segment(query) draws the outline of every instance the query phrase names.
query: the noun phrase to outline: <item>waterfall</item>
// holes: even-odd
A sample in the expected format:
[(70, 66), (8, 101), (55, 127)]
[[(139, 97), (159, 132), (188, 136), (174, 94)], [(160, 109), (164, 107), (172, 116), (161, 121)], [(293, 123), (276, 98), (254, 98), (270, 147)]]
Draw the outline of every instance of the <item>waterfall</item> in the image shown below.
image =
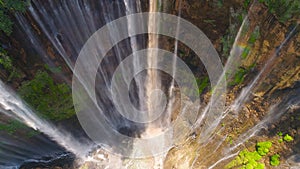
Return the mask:
[[(232, 91), (226, 93), (226, 79), (234, 79), (241, 63), (246, 65), (258, 62), (241, 57), (246, 50), (240, 44), (249, 43), (250, 35), (256, 25), (263, 27), (269, 23), (253, 24), (253, 11), (261, 9), (263, 5), (250, 7), (250, 11), (243, 19), (244, 13), (233, 16), (239, 2), (226, 13), (233, 20), (237, 18), (242, 23), (235, 38), (228, 58), (217, 58), (218, 63), (213, 58), (217, 51), (222, 52), (221, 36), (227, 36), (226, 30), (216, 26), (214, 18), (217, 14), (197, 16), (197, 8), (205, 4), (204, 11), (212, 8), (217, 3), (220, 9), (229, 9), (227, 1), (212, 1), (193, 5), (192, 1), (177, 0), (170, 2), (159, 0), (149, 0), (149, 5), (144, 5), (142, 0), (102, 0), (98, 1), (80, 0), (31, 0), (27, 13), (15, 13), (17, 31), (25, 34), (24, 49), (34, 49), (33, 55), (38, 55), (44, 62), (52, 67), (63, 66), (67, 75), (61, 79), (68, 81), (73, 76), (72, 87), (80, 90), (73, 90), (74, 105), (79, 122), (86, 133), (95, 144), (90, 143), (83, 138), (77, 138), (69, 132), (42, 118), (33, 110), (12, 90), (0, 80), (0, 112), (12, 119), (19, 121), (32, 129), (42, 133), (32, 145), (26, 145), (21, 138), (10, 140), (4, 136), (0, 138), (0, 155), (0, 168), (13, 168), (28, 159), (43, 156), (46, 151), (63, 149), (66, 153), (73, 154), (84, 162), (81, 168), (152, 168), (156, 169), (169, 168), (199, 168), (199, 164), (207, 168), (216, 168), (239, 153), (241, 148), (246, 142), (292, 109), (299, 109), (299, 97), (290, 93), (283, 96), (278, 96), (278, 100), (271, 98), (265, 98), (270, 104), (254, 106), (256, 112), (268, 110), (259, 114), (250, 114), (241, 115), (241, 108), (247, 104), (255, 90), (274, 69), (279, 54), (295, 35), (299, 28), (299, 23), (288, 25), (280, 24), (283, 29), (288, 28), (288, 32), (278, 46), (265, 55), (265, 51), (258, 58), (264, 61), (257, 69), (253, 76), (246, 76), (251, 83), (232, 86)], [(188, 84), (192, 77), (207, 73), (211, 81), (211, 91), (205, 86), (205, 93), (198, 95), (200, 89), (188, 91), (195, 86)], [(188, 27), (189, 19), (204, 22), (192, 24), (197, 31), (200, 26), (212, 26), (212, 30), (206, 30), (214, 43), (210, 43), (202, 31), (197, 32)], [(238, 124), (229, 121), (235, 115), (239, 115), (246, 119), (253, 116), (258, 119), (253, 119), (242, 129), (242, 133), (231, 131), (241, 127), (244, 119), (235, 119)], [(172, 15), (159, 13), (163, 9), (167, 11), (174, 6), (178, 6), (177, 21), (166, 17)], [(207, 70), (199, 70), (192, 57), (197, 54)], [(191, 52), (177, 59), (182, 43)], [(149, 8), (146, 14), (147, 18), (137, 19), (135, 14), (144, 12), (142, 7)], [(178, 65), (185, 61), (193, 66), (186, 72)], [(169, 49), (174, 47), (170, 58), (161, 50), (155, 50), (161, 47)], [(168, 23), (169, 19), (176, 24), (171, 27), (162, 27), (164, 22)], [(105, 29), (104, 39), (93, 36)], [(229, 145), (227, 138), (233, 135), (235, 145)], [(1, 165), (10, 160), (12, 167)], [(258, 43), (253, 42), (253, 50), (257, 50)], [(294, 90), (299, 84), (291, 88), (297, 95), (300, 90)], [(81, 117), (88, 119), (86, 125), (81, 121)], [(35, 150), (35, 146), (46, 147), (41, 150)], [(172, 160), (176, 165), (167, 164), (167, 160)], [(263, 40), (270, 41), (267, 32)], [(53, 72), (53, 76), (64, 76), (59, 73)], [(219, 23), (227, 27), (228, 23), (223, 21)], [(157, 70), (163, 67), (172, 71)], [(225, 127), (224, 121), (233, 126)], [(294, 46), (286, 50), (294, 52)], [(194, 32), (203, 34), (194, 37)], [(185, 80), (181, 89), (180, 80)], [(189, 98), (191, 92), (198, 93)], [(221, 61), (226, 62), (224, 70)], [(139, 117), (144, 121), (139, 121), (135, 117)], [(174, 14), (177, 9), (169, 11)], [(169, 39), (175, 37), (174, 43)], [(205, 99), (200, 103), (197, 99)], [(160, 30), (166, 31), (159, 35)], [(91, 135), (87, 130), (93, 130)], [(229, 32), (233, 31), (229, 25)], [(144, 31), (138, 30), (142, 26)], [(144, 66), (146, 70), (139, 70)], [(241, 9), (245, 10), (245, 4)], [(259, 45), (265, 45), (265, 41)], [(28, 76), (24, 80), (32, 78)], [(284, 91), (278, 91), (279, 95)], [(99, 140), (95, 139), (93, 133)]]
[[(130, 36), (130, 35), (134, 34), (136, 30), (136, 28), (135, 28), (137, 24), (144, 24), (142, 23), (138, 23), (133, 19), (130, 17), (129, 16), (127, 25), (128, 29), (128, 34), (130, 37), (130, 43), (131, 51), (133, 54), (133, 72), (137, 72), (139, 65), (141, 64), (140, 57), (135, 54), (136, 51), (140, 50), (143, 46), (143, 43), (141, 46), (141, 43), (145, 40), (139, 41), (138, 39), (135, 35), (134, 37)], [(135, 76), (134, 79), (136, 83), (137, 89), (138, 90), (137, 95), (138, 97), (136, 105), (138, 105), (140, 110), (145, 110), (145, 108), (146, 106), (144, 101), (142, 101), (145, 97), (145, 92), (144, 79), (143, 80), (142, 76)], [(139, 0), (135, 0), (135, 2), (136, 8), (134, 5), (131, 0), (124, 0), (125, 5), (126, 9), (126, 15), (131, 15), (135, 13), (139, 13), (142, 12), (141, 5)]]
[(72, 136), (61, 130), (57, 128), (53, 125), (45, 120), (44, 120), (39, 117), (25, 104), (22, 101), (13, 91), (9, 89), (4, 85), (2, 81), (0, 81), (0, 92), (1, 90), (0, 99), (0, 111), (4, 113), (8, 116), (13, 118), (25, 124), (35, 130), (42, 132), (58, 143), (58, 144), (80, 157), (84, 158), (86, 155), (88, 150), (90, 149), (88, 145), (83, 144), (79, 142)]
[[(75, 63), (81, 49), (90, 36), (103, 26), (122, 16), (132, 14), (137, 12), (141, 12), (141, 5), (139, 1), (113, 1), (106, 0), (97, 2), (83, 1), (78, 0), (57, 2), (49, 0), (45, 1), (33, 0), (29, 8), (29, 13), (33, 20), (38, 26), (40, 32), (36, 32), (36, 28), (32, 26), (31, 21), (27, 17), (22, 14), (17, 14), (17, 19), (22, 30), (27, 36), (33, 47), (35, 48), (39, 55), (47, 59), (46, 62), (52, 65), (54, 61), (49, 60), (50, 57), (46, 51), (51, 46), (65, 62), (65, 63), (73, 73), (73, 76), (79, 79), (87, 92), (91, 95), (91, 89), (81, 77), (85, 72), (74, 72)], [(142, 38), (131, 37), (120, 44), (116, 44), (107, 58), (103, 60), (99, 68), (96, 79), (100, 85), (95, 87), (99, 98), (102, 102), (98, 111), (105, 111), (105, 117), (110, 121), (114, 128), (118, 129), (123, 128), (134, 128), (134, 124), (128, 120), (119, 115), (115, 107), (112, 107), (111, 81), (113, 74), (113, 70), (121, 63), (128, 53), (136, 51), (144, 47)], [(145, 83), (142, 78), (136, 77), (135, 80), (136, 86), (130, 93), (135, 97), (135, 88), (138, 88), (138, 97), (134, 99), (134, 102), (143, 109), (142, 102), (145, 96), (144, 87)], [(115, 25), (109, 24), (109, 37), (112, 42), (121, 34)], [(134, 31), (135, 20), (128, 20), (127, 29), (129, 35)], [(45, 35), (50, 45), (46, 46), (42, 40), (38, 33)], [(103, 48), (95, 45), (96, 54), (102, 54)], [(123, 78), (125, 77), (127, 70), (120, 64)], [(134, 60), (133, 66), (137, 66), (140, 62), (138, 58)], [(85, 64), (88, 69), (91, 63), (87, 60)], [(109, 64), (111, 68), (107, 68)], [(110, 111), (114, 113), (107, 113)]]
[[(74, 1), (64, 1), (59, 3), (52, 1), (43, 1), (33, 0), (29, 8), (30, 14), (38, 26), (40, 30), (46, 37), (52, 46), (65, 62), (68, 67), (74, 72), (74, 66), (80, 50), (89, 37), (102, 26), (124, 15), (129, 15), (137, 12), (141, 12), (141, 5), (139, 0), (133, 1), (125, 0), (121, 2), (102, 1), (96, 2), (88, 2), (76, 0)], [(148, 110), (148, 118), (157, 112), (157, 107), (161, 107), (160, 103), (158, 98), (162, 96), (161, 88), (160, 79), (157, 70), (149, 69), (147, 72), (146, 80), (140, 76), (134, 77), (135, 87), (137, 90), (137, 98), (134, 99), (135, 104), (141, 110)], [(117, 129), (125, 126), (130, 128), (133, 124), (127, 120), (119, 116), (115, 109), (110, 106), (112, 98), (110, 90), (112, 72), (107, 71), (100, 67), (96, 77), (101, 81), (102, 85), (97, 91), (105, 94), (100, 95), (101, 100), (110, 100), (105, 103), (101, 103), (100, 109), (107, 109), (116, 112), (109, 115), (109, 119)], [(117, 44), (112, 50), (114, 57), (111, 59), (103, 59), (103, 64), (108, 65), (113, 63), (112, 67), (122, 62), (128, 52), (134, 52), (139, 50), (144, 47), (142, 43), (144, 39), (130, 36), (135, 30), (135, 21), (130, 18), (127, 22), (127, 28), (129, 39), (125, 41), (123, 46)], [(53, 65), (47, 52), (47, 46), (41, 45), (42, 41), (39, 37), (35, 28), (30, 25), (30, 21), (22, 14), (17, 14), (17, 19), (21, 28), (26, 34), (28, 38), (40, 55), (47, 59), (48, 63)], [(147, 48), (158, 48), (158, 35), (154, 34), (148, 34), (148, 44)], [(157, 54), (149, 51), (147, 59), (149, 67), (155, 67), (157, 64)], [(109, 38), (113, 41), (119, 35), (118, 28), (111, 24), (109, 26)], [(156, 19), (150, 17), (148, 21), (149, 25), (148, 30), (154, 30), (159, 28)], [(149, 12), (157, 12), (159, 3), (154, 1), (150, 1)], [(133, 65), (135, 71), (141, 62), (138, 56), (134, 56)], [(120, 65), (123, 78), (128, 70)], [(79, 78), (86, 90), (90, 90), (85, 83), (85, 81)], [(97, 46), (98, 54), (102, 51), (101, 46)], [(134, 97), (136, 91), (129, 91)], [(74, 76), (79, 77), (79, 72), (75, 72)], [(89, 67), (88, 61), (85, 66)], [(150, 125), (159, 125), (150, 123)]]
[[(149, 117), (158, 112), (155, 112), (157, 107), (159, 103), (157, 103), (159, 96), (157, 92), (155, 92), (156, 89), (160, 90), (160, 79), (157, 70), (154, 69), (157, 65), (157, 53), (151, 50), (147, 55), (147, 63), (149, 66), (151, 68), (153, 67), (153, 69), (148, 69), (147, 71), (146, 88), (146, 96), (147, 102), (146, 100), (148, 115)], [(158, 18), (157, 18), (152, 15), (149, 16), (148, 25), (148, 32), (155, 32), (155, 30), (159, 29)], [(149, 35), (148, 33), (148, 49), (154, 48), (158, 48), (158, 39), (159, 35), (150, 33)], [(158, 3), (159, 1), (154, 0), (150, 0), (149, 3), (149, 11), (150, 13), (157, 12), (158, 8)], [(155, 129), (152, 129), (157, 127), (155, 126), (151, 126), (154, 125), (150, 123), (147, 128), (146, 133), (150, 135), (154, 134)]]
[[(178, 40), (179, 39), (175, 39), (174, 50), (174, 57), (175, 55), (172, 65), (172, 77), (175, 77), (176, 73), (176, 67), (178, 51)], [(180, 29), (180, 24), (181, 10), (181, 6), (182, 0), (179, 0), (178, 15), (176, 30), (176, 36), (177, 38), (179, 37)], [(174, 87), (175, 83), (175, 79), (172, 79), (172, 80), (169, 91), (169, 95), (172, 96), (172, 91)]]
[[(247, 29), (248, 25), (248, 17), (246, 16), (243, 20), (243, 21), (235, 38), (232, 48), (230, 52), (230, 55), (226, 64), (223, 72), (222, 75), (218, 81), (218, 83), (215, 88), (222, 87), (222, 83), (226, 83), (225, 78), (225, 76), (228, 76), (229, 78), (233, 76), (238, 64), (240, 61), (241, 56), (243, 49), (238, 45), (239, 41), (241, 38), (241, 34), (243, 30)], [(202, 132), (201, 131), (202, 135), (201, 142), (204, 142), (208, 140), (211, 136), (211, 134), (223, 118), (224, 114), (228, 113), (230, 111), (228, 110), (222, 110), (212, 118), (206, 120), (207, 125), (206, 125), (201, 128)], [(204, 122), (205, 117), (207, 117), (210, 109), (213, 105), (215, 105), (219, 104), (220, 97), (216, 96), (218, 97), (211, 97), (209, 102), (198, 118), (194, 126), (195, 129), (198, 129), (200, 125)], [(229, 74), (227, 73), (230, 72)]]

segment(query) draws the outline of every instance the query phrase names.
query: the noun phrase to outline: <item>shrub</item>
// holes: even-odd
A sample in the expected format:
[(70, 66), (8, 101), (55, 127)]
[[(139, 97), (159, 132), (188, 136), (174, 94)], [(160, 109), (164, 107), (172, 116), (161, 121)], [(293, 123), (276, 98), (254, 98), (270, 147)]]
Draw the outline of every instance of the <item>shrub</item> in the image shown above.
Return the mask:
[(262, 156), (266, 155), (269, 151), (270, 147), (271, 149), (272, 143), (273, 142), (267, 141), (265, 142), (258, 142), (256, 145), (256, 149), (259, 155), (260, 154)]
[(252, 168), (259, 169), (263, 169), (265, 164), (257, 162), (263, 157), (256, 151), (252, 152), (250, 152), (246, 149), (242, 151), (241, 151), (237, 157), (232, 161), (225, 166), (225, 168), (231, 168), (239, 166), (241, 166), (241, 169), (247, 169), (249, 168), (254, 169)]
[(272, 155), (270, 158), (270, 165), (274, 166), (278, 166), (280, 164), (280, 160), (278, 159), (280, 159), (280, 155), (278, 154), (274, 154), (276, 155)]
[(289, 142), (293, 141), (293, 137), (288, 134), (286, 134), (283, 138), (284, 141)]
[[(265, 167), (264, 163), (260, 163), (259, 160), (261, 160), (269, 151), (272, 145), (272, 143), (268, 141), (264, 142), (258, 142), (256, 145), (256, 151), (251, 152), (246, 149), (242, 150), (237, 157), (226, 165), (225, 168), (230, 169), (228, 168), (233, 168), (238, 167), (241, 169), (264, 169)], [(277, 157), (272, 157), (274, 158), (278, 157), (276, 156)]]

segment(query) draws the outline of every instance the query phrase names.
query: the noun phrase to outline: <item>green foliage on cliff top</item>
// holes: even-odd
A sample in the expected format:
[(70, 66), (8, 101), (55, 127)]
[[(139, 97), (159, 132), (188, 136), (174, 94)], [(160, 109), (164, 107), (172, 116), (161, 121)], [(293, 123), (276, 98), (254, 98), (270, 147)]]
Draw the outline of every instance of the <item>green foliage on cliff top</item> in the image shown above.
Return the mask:
[(21, 0), (0, 0), (0, 30), (4, 32), (6, 35), (10, 35), (12, 33), (12, 29), (13, 23), (10, 17), (9, 18), (9, 13), (21, 12), (25, 12), (27, 7), (29, 3), (29, 1)]
[(54, 120), (61, 120), (69, 118), (76, 114), (73, 105), (71, 93), (71, 89), (65, 84), (56, 84), (52, 78), (45, 72), (39, 71), (32, 80), (25, 82), (21, 86), (18, 91), (22, 99), (23, 99), (32, 107), (36, 110), (38, 114), (47, 119)]

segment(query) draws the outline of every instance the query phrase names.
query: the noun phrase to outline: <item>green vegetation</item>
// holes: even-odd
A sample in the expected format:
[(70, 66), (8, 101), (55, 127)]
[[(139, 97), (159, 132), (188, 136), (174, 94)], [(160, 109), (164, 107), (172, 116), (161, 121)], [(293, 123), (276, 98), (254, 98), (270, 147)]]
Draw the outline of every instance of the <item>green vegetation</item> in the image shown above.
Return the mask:
[(255, 27), (254, 31), (252, 32), (248, 41), (249, 44), (252, 45), (254, 44), (259, 37), (260, 35), (259, 27), (257, 27), (259, 26)]
[(264, 164), (257, 161), (261, 160), (262, 156), (256, 151), (252, 152), (250, 152), (246, 149), (244, 150), (242, 150), (237, 157), (225, 166), (227, 169), (240, 166), (240, 169), (264, 169)]
[(251, 0), (244, 0), (244, 5), (243, 3), (244, 7), (244, 8), (248, 8), (251, 2)]
[(294, 140), (293, 137), (288, 134), (287, 133), (284, 137), (283, 134), (284, 133), (280, 132), (279, 131), (278, 136), (281, 138), (277, 141), (280, 143), (284, 142), (282, 141), (289, 142), (290, 142)]
[(40, 134), (40, 132), (36, 130), (31, 129), (30, 131), (26, 133), (26, 135), (29, 139), (30, 138), (39, 134)]
[(268, 153), (270, 148), (271, 148), (272, 144), (272, 142), (268, 141), (264, 142), (258, 142), (256, 145), (256, 149), (259, 155), (263, 156), (267, 154)]
[(275, 154), (276, 155), (272, 155), (270, 158), (270, 165), (273, 166), (278, 166), (280, 163), (280, 155), (279, 154)]
[(14, 134), (18, 129), (22, 129), (27, 127), (26, 126), (18, 121), (14, 120), (11, 120), (10, 122), (9, 120), (7, 124), (0, 123), (0, 131), (5, 131), (10, 134)]
[[(272, 145), (272, 143), (268, 141), (265, 142), (258, 142), (256, 145), (256, 151), (249, 151), (246, 149), (242, 150), (237, 157), (227, 164), (227, 165), (224, 167), (228, 169), (237, 167), (240, 169), (264, 169), (266, 164), (259, 162), (263, 157), (267, 155), (268, 151), (269, 152)], [(274, 158), (270, 157), (270, 164), (271, 162), (271, 158), (273, 159), (273, 163), (279, 165), (279, 157), (276, 156), (272, 157)]]
[(37, 113), (47, 119), (54, 120), (61, 120), (66, 119), (72, 117), (75, 113), (73, 106), (72, 98), (71, 93), (71, 89), (65, 84), (55, 84), (52, 78), (45, 72), (40, 71), (36, 74), (35, 78), (22, 84), (18, 91), (21, 97), (32, 107), (37, 111)]
[(228, 85), (232, 86), (241, 84), (243, 83), (246, 76), (250, 71), (252, 69), (256, 66), (256, 63), (253, 63), (253, 64), (246, 68), (241, 67), (239, 68), (238, 69), (234, 75), (233, 80), (228, 80)]
[(229, 82), (229, 85), (232, 86), (239, 84), (240, 84), (244, 81), (245, 75), (250, 71), (248, 70), (243, 68), (239, 68), (236, 73), (235, 72), (234, 78), (232, 82)]
[(28, 1), (22, 0), (0, 0), (0, 30), (4, 32), (6, 35), (10, 35), (12, 32), (13, 23), (9, 15), (14, 13), (17, 12), (25, 12), (27, 7), (29, 4), (29, 0)]
[[(28, 6), (30, 1), (28, 0), (27, 1), (23, 0), (0, 0), (0, 30), (8, 36), (12, 33), (13, 25), (13, 23), (10, 17), (10, 15), (15, 13), (16, 12), (25, 12), (27, 7)], [(12, 79), (20, 77), (20, 74), (18, 70), (13, 66), (11, 58), (8, 56), (7, 51), (5, 51), (1, 46), (0, 48), (0, 66), (2, 66), (9, 74), (8, 81), (11, 81)]]
[(219, 8), (223, 7), (223, 0), (218, 0), (217, 3), (217, 7)]
[(196, 80), (198, 88), (198, 93), (201, 94), (202, 94), (202, 93), (207, 86), (208, 86), (209, 82), (209, 78), (207, 77), (203, 77), (205, 78), (196, 78)]
[(251, 49), (256, 41), (259, 37), (260, 36), (259, 27), (257, 26), (251, 34), (248, 40), (248, 44), (247, 45), (243, 51), (241, 55), (242, 58), (245, 59), (246, 59), (249, 54), (251, 50)]
[(226, 139), (226, 140), (231, 146), (233, 144), (233, 140), (232, 136), (228, 136)]
[(8, 57), (7, 51), (6, 51), (2, 48), (0, 46), (0, 65), (1, 65), (3, 66), (5, 70), (11, 71), (13, 68), (12, 61), (9, 56)]
[(244, 17), (247, 12), (243, 11), (237, 11), (236, 13), (232, 13), (231, 15), (232, 19), (232, 23), (231, 21), (229, 27), (226, 32), (220, 40), (220, 41), (222, 48), (222, 55), (225, 57), (229, 57), (231, 48), (234, 43), (236, 35), (239, 30), (240, 26), (242, 23), (244, 19)]
[(5, 71), (6, 70), (9, 74), (9, 76), (7, 80), (10, 81), (15, 78), (19, 78), (20, 77), (20, 73), (18, 69), (14, 66), (13, 65), (11, 58), (8, 56), (7, 51), (6, 51), (2, 48), (0, 46), (0, 67), (3, 67)]
[(293, 141), (293, 137), (288, 134), (286, 134), (283, 138), (284, 141), (289, 142)]
[(5, 123), (0, 123), (0, 131), (4, 131), (11, 135), (13, 135), (19, 130), (26, 131), (26, 135), (25, 136), (29, 138), (34, 136), (40, 133), (40, 132), (29, 128), (29, 127), (22, 123), (16, 120), (10, 120)]
[(222, 45), (223, 55), (228, 57), (229, 55), (230, 49), (233, 43), (234, 43), (234, 39), (227, 35), (226, 35), (222, 37), (221, 40)]
[(289, 20), (294, 16), (299, 16), (300, 14), (300, 1), (296, 0), (259, 0), (259, 2), (264, 3), (268, 8), (269, 12), (275, 15), (281, 23), (284, 23)]
[(248, 46), (246, 47), (245, 48), (242, 53), (241, 56), (244, 60), (248, 55), (250, 52), (251, 51), (249, 47)]
[(62, 71), (62, 70), (61, 66), (57, 67), (50, 67), (47, 63), (45, 66), (46, 70), (48, 70), (53, 73), (61, 73)]

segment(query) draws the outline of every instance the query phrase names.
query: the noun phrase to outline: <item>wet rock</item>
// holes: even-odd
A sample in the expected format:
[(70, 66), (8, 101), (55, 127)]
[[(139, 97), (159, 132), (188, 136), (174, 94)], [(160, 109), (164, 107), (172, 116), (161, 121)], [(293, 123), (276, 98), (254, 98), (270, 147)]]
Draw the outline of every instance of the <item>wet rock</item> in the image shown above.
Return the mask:
[(294, 155), (293, 155), (287, 159), (287, 163), (290, 165), (291, 169), (296, 169), (300, 168), (300, 154), (296, 154)]

